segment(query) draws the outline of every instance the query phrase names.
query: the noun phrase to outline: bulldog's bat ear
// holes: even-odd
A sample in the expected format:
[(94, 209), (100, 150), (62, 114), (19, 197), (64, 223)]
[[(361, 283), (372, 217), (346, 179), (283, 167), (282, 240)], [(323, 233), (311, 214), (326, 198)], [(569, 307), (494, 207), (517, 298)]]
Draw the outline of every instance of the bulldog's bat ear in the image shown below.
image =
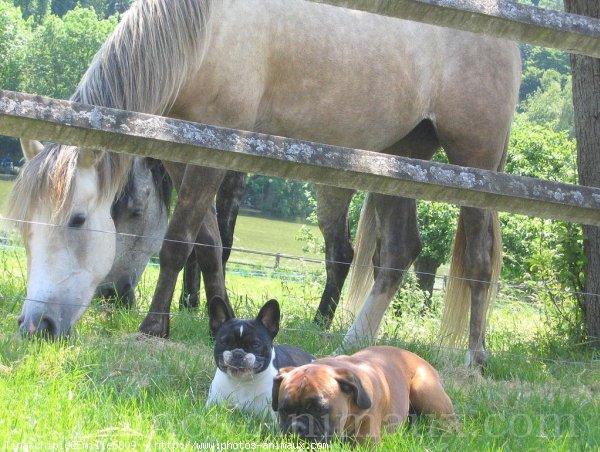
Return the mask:
[(215, 296), (208, 302), (209, 323), (212, 335), (216, 338), (216, 333), (223, 323), (235, 317), (231, 307), (224, 299), (218, 296)]
[(276, 412), (278, 411), (279, 399), (279, 392), (282, 381), (284, 377), (289, 371), (293, 369), (293, 367), (287, 367), (280, 369), (278, 374), (273, 378), (272, 395), (271, 403), (273, 411)]
[(344, 369), (343, 371), (339, 371), (336, 379), (340, 386), (341, 391), (351, 396), (354, 403), (361, 409), (368, 409), (371, 407), (372, 403), (371, 399), (363, 386), (359, 377), (351, 371)]
[(269, 332), (273, 339), (277, 334), (279, 329), (280, 315), (280, 309), (277, 300), (271, 299), (262, 307), (257, 316), (256, 320), (262, 323)]

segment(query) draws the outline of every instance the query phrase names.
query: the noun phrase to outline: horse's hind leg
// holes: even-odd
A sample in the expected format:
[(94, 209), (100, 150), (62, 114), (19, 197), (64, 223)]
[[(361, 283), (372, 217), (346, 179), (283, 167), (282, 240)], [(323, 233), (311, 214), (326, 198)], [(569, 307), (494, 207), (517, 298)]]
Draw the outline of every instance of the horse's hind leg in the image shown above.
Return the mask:
[(199, 305), (200, 277), (200, 267), (198, 263), (199, 256), (197, 256), (197, 249), (194, 247), (187, 259), (183, 271), (183, 284), (180, 299), (180, 310), (193, 309), (197, 308)]
[(314, 322), (326, 329), (330, 326), (338, 304), (342, 288), (349, 271), (354, 254), (350, 237), (348, 222), (348, 210), (354, 191), (346, 189), (317, 185), (317, 211), (319, 226), (325, 240), (326, 258), (326, 284), (323, 292), (318, 310), (314, 318)]
[(211, 207), (215, 196), (225, 173), (224, 171), (188, 165), (185, 170), (179, 190), (178, 200), (170, 222), (160, 254), (160, 273), (149, 312), (140, 327), (142, 333), (166, 338), (169, 334), (169, 317), (170, 307), (178, 275), (187, 260), (206, 214)]
[(378, 268), (376, 274), (374, 285), (356, 320), (344, 338), (344, 346), (362, 345), (374, 341), (380, 324), (389, 305), (403, 278), (405, 272), (416, 258), (421, 250), (421, 243), (418, 229), (416, 211), (416, 201), (413, 199), (396, 197), (378, 194), (372, 194), (378, 221), (379, 243)]
[(222, 260), (222, 251), (221, 238), (217, 221), (217, 216), (213, 206), (206, 216), (199, 233), (195, 250), (198, 265), (202, 274), (205, 290), (207, 304), (213, 297), (218, 296), (227, 301), (228, 299), (225, 289), (225, 282), (223, 265)]
[[(215, 237), (213, 231), (207, 230), (205, 226), (201, 227), (200, 236), (196, 239), (197, 243), (209, 243), (222, 249), (221, 257), (223, 274), (225, 270), (225, 266), (230, 256), (233, 240), (234, 231), (240, 205), (246, 186), (246, 173), (228, 171), (225, 176), (217, 195), (216, 205), (218, 226), (217, 232), (220, 236), (220, 244)], [(212, 274), (214, 265), (213, 256), (216, 251), (201, 246), (195, 248), (188, 258), (183, 271), (183, 288), (180, 299), (180, 309), (198, 308), (199, 304), (200, 278), (201, 272), (211, 281), (215, 281), (215, 277), (206, 275)], [(204, 288), (208, 292), (213, 293), (213, 288)], [(201, 271), (201, 261), (206, 269)]]
[(216, 204), (218, 225), (223, 248), (222, 257), (223, 268), (224, 270), (230, 256), (233, 242), (234, 231), (241, 201), (245, 191), (246, 183), (246, 173), (232, 171), (228, 171), (218, 192)]
[(471, 304), (469, 326), (468, 350), (466, 360), (467, 365), (479, 367), (484, 366), (487, 356), (485, 349), (485, 338), (486, 318), (491, 297), (490, 291), (497, 290), (496, 284), (491, 284), (493, 277), (493, 262), (495, 234), (494, 229), (495, 214), (488, 210), (463, 207), (461, 211), (461, 218), (465, 242), (464, 267), (464, 274), (471, 291)]

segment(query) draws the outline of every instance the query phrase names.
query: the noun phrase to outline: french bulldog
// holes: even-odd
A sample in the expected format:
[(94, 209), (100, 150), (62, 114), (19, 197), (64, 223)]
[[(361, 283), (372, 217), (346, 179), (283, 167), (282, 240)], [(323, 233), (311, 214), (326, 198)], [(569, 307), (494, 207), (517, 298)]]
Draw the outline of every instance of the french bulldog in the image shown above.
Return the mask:
[(287, 345), (273, 345), (273, 341), (279, 331), (280, 311), (278, 302), (272, 298), (260, 310), (256, 318), (252, 320), (244, 320), (236, 318), (223, 299), (215, 296), (208, 304), (210, 328), (215, 339), (214, 354), (217, 369), (209, 391), (207, 406), (228, 402), (241, 409), (262, 416), (270, 414), (274, 419), (276, 414), (271, 411), (271, 401), (273, 381), (280, 368), (297, 366), (309, 363), (314, 360), (313, 356), (298, 348)]

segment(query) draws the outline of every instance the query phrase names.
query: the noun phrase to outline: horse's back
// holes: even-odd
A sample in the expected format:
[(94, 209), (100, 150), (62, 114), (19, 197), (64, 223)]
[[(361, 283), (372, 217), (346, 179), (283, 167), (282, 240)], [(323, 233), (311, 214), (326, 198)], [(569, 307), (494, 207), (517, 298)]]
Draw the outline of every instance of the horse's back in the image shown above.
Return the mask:
[[(465, 32), (298, 0), (248, 0), (227, 4), (215, 14), (213, 28), (214, 34), (209, 40), (205, 63), (210, 74), (202, 80), (202, 88), (211, 92), (217, 101), (204, 110), (196, 106), (193, 119), (298, 138), (372, 150), (385, 150), (405, 136), (424, 119), (429, 119), (437, 126), (454, 135), (453, 128), (473, 127), (473, 121), (488, 121), (492, 115), (496, 123), (510, 122), (518, 88), (519, 55), (514, 43)], [(453, 115), (457, 120), (445, 121)]]

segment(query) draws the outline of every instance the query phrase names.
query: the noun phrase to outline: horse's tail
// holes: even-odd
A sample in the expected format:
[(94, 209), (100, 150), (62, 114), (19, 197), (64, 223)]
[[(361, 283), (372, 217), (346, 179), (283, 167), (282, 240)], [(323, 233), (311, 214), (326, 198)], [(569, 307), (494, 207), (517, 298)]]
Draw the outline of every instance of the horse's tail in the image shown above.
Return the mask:
[(376, 244), (376, 228), (375, 209), (371, 194), (367, 194), (362, 208), (357, 230), (355, 242), (355, 252), (352, 264), (348, 294), (345, 308), (348, 312), (356, 314), (360, 309), (364, 303), (373, 285), (374, 280), (374, 276), (372, 260), (375, 250)]

